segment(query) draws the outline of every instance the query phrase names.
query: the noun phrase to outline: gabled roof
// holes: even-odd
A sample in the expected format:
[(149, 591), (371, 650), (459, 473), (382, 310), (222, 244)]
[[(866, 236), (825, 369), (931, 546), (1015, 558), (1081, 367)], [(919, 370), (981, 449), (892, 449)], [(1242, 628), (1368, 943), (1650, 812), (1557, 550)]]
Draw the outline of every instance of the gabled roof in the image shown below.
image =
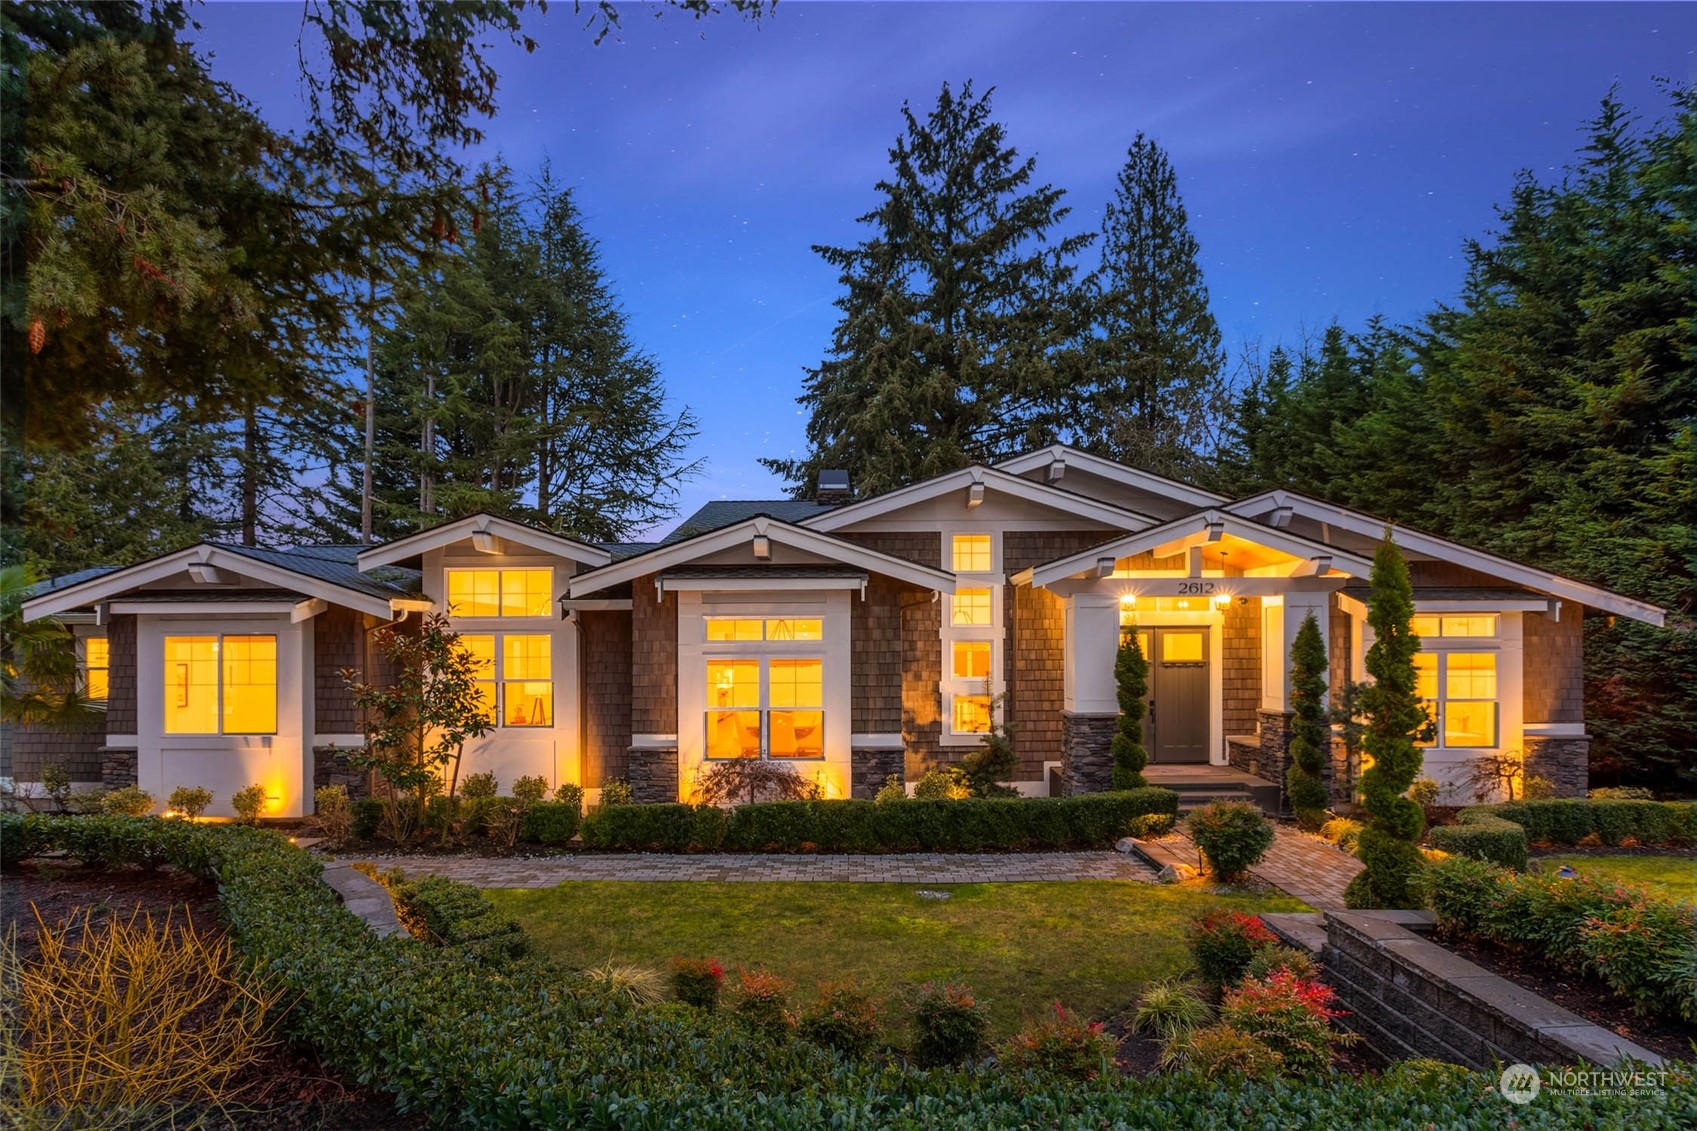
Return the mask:
[(607, 564), (613, 557), (606, 549), (583, 541), (531, 527), (500, 516), (479, 512), (361, 551), (357, 559), (359, 568), (366, 570), (407, 560), (426, 552), (470, 539), (476, 534), (490, 534), (504, 541), (538, 552), (556, 556), (593, 567)]
[(967, 492), (976, 485), (1084, 518), (1128, 530), (1142, 529), (1155, 524), (1157, 520), (1147, 515), (1028, 479), (994, 467), (971, 466), (857, 502), (830, 508), (820, 515), (804, 520), (803, 524), (814, 530), (834, 531), (952, 492), (961, 493), (963, 513), (966, 508)]
[[(378, 616), (390, 616), (391, 600), (403, 598), (409, 587), (365, 575), (352, 565), (281, 551), (203, 543), (134, 565), (107, 571), (54, 589), (25, 601), (22, 612), (27, 622), (109, 600), (151, 582), (169, 579), (197, 565), (226, 570), (271, 587), (305, 595)], [(210, 595), (219, 593), (225, 600), (237, 600), (252, 588), (237, 590), (204, 590), (210, 601), (219, 599)]]
[(113, 572), (122, 567), (108, 566), (100, 566), (77, 571), (62, 576), (44, 579), (33, 583), (26, 592), (29, 597), (35, 597), (87, 581)]
[[(823, 557), (846, 566), (853, 566), (919, 586), (949, 593), (954, 591), (954, 575), (775, 518), (761, 516), (676, 542), (664, 543), (648, 551), (574, 577), (570, 583), (570, 597), (580, 597), (668, 569), (697, 563), (702, 557), (751, 543), (757, 537)], [(791, 568), (779, 564), (777, 571)]]
[(1409, 527), (1388, 523), (1380, 518), (1278, 488), (1230, 504), (1226, 509), (1236, 514), (1252, 517), (1287, 511), (1363, 537), (1379, 539), (1388, 525), (1397, 545), (1403, 549), (1462, 566), (1519, 585), (1603, 611), (1658, 626), (1665, 624), (1665, 610), (1658, 606), (1438, 537)]
[(800, 523), (809, 518), (835, 508), (830, 505), (795, 499), (777, 499), (773, 500), (717, 500), (706, 503), (662, 539), (663, 544), (675, 542), (762, 515), (793, 523)]
[(1102, 560), (1133, 556), (1172, 542), (1198, 536), (1213, 540), (1227, 534), (1300, 558), (1316, 561), (1328, 567), (1335, 565), (1365, 577), (1371, 569), (1371, 561), (1348, 552), (1217, 509), (1207, 509), (1017, 573), (1010, 579), (1016, 583), (1042, 587), (1095, 570)]
[(1062, 444), (1055, 444), (1005, 460), (995, 465), (998, 469), (1021, 476), (1031, 471), (1059, 463), (1135, 488), (1177, 500), (1191, 506), (1202, 507), (1227, 503), (1229, 498), (1184, 482), (1162, 476)]

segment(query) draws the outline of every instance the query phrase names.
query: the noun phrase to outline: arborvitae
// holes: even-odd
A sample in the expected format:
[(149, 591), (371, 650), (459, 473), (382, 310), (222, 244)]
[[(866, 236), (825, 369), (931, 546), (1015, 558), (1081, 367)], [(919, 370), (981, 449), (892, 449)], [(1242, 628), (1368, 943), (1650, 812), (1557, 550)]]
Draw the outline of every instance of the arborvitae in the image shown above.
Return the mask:
[(820, 468), (845, 469), (861, 494), (882, 492), (977, 462), (992, 462), (1056, 439), (1069, 358), (1081, 328), (1071, 260), (1090, 235), (1060, 236), (1063, 191), (1048, 185), (1033, 186), (1035, 159), (1021, 158), (991, 114), (991, 91), (978, 97), (969, 81), (957, 93), (945, 84), (934, 108), (922, 119), (904, 104), (905, 132), (890, 151), (891, 174), (877, 185), (879, 205), (858, 219), (870, 232), (858, 246), (814, 248), (840, 272), (839, 319), (827, 358), (808, 372), (800, 402), (809, 412), (806, 457), (763, 461), (802, 495), (812, 494)]
[(1329, 730), (1324, 702), (1328, 681), (1327, 655), (1315, 615), (1311, 611), (1304, 619), (1293, 642), (1290, 654), (1289, 708), (1293, 713), (1290, 752), (1291, 761), (1286, 777), (1287, 800), (1302, 827), (1313, 830), (1323, 823), (1329, 799), (1322, 775), (1329, 750)]
[(1361, 692), (1361, 706), (1367, 721), (1363, 744), (1373, 763), (1362, 775), (1361, 786), (1369, 821), (1360, 836), (1356, 853), (1366, 867), (1346, 888), (1346, 904), (1352, 908), (1411, 908), (1418, 905), (1414, 881), (1424, 862), (1417, 845), (1425, 827), (1423, 809), (1404, 795), (1419, 775), (1423, 758), (1414, 736), (1427, 717), (1416, 694), (1417, 680), (1413, 659), (1422, 644), (1410, 625), (1414, 610), (1410, 574), (1388, 528), (1373, 560), (1367, 618), (1375, 637), (1364, 662), (1373, 682)]
[(1145, 699), (1148, 689), (1148, 664), (1138, 643), (1136, 631), (1123, 633), (1115, 664), (1118, 703), (1120, 711), (1111, 744), (1113, 788), (1117, 790), (1138, 788), (1148, 784), (1141, 773), (1148, 760), (1147, 751), (1143, 745), (1143, 721), (1147, 708)]

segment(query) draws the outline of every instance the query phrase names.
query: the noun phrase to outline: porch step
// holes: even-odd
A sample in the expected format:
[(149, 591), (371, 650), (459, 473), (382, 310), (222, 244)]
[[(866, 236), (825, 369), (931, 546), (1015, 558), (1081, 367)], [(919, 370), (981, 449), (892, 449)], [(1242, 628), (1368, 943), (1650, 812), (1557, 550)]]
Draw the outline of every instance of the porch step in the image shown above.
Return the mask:
[(1195, 767), (1151, 766), (1144, 771), (1150, 784), (1174, 790), (1179, 796), (1179, 811), (1181, 815), (1216, 801), (1237, 801), (1255, 803), (1270, 817), (1277, 817), (1281, 791), (1275, 783), (1225, 767)]
[(1166, 786), (1179, 794), (1179, 813), (1183, 814), (1212, 803), (1226, 801), (1256, 802), (1255, 798), (1248, 789), (1240, 787), (1197, 789), (1184, 789), (1174, 786)]

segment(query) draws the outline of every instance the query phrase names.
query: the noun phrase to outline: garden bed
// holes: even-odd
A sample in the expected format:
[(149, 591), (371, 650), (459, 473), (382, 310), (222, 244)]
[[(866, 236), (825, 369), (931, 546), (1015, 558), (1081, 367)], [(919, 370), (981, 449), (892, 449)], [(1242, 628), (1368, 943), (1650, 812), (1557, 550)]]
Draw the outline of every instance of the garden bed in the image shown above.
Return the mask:
[(1591, 978), (1562, 971), (1547, 963), (1527, 959), (1484, 942), (1460, 939), (1441, 942), (1445, 949), (1604, 1028), (1669, 1060), (1688, 1059), (1692, 1054), (1692, 1042), (1697, 1039), (1697, 1026), (1634, 1012), (1631, 1004)]

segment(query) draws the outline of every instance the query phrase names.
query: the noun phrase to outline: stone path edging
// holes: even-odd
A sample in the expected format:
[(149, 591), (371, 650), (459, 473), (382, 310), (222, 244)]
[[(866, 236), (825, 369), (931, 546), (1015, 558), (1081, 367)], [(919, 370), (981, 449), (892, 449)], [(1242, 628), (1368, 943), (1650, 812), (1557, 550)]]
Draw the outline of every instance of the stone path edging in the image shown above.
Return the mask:
[(404, 873), (441, 875), (482, 888), (543, 888), (570, 881), (672, 881), (751, 882), (789, 881), (948, 884), (1098, 880), (1153, 882), (1156, 871), (1137, 858), (1111, 851), (985, 855), (928, 853), (891, 855), (686, 855), (648, 854), (502, 858), (411, 855), (367, 858), (384, 868), (399, 867)]
[(322, 879), (338, 896), (346, 907), (370, 927), (380, 937), (395, 935), (409, 936), (409, 932), (401, 925), (396, 914), (392, 897), (386, 888), (346, 863), (328, 862), (323, 867)]

